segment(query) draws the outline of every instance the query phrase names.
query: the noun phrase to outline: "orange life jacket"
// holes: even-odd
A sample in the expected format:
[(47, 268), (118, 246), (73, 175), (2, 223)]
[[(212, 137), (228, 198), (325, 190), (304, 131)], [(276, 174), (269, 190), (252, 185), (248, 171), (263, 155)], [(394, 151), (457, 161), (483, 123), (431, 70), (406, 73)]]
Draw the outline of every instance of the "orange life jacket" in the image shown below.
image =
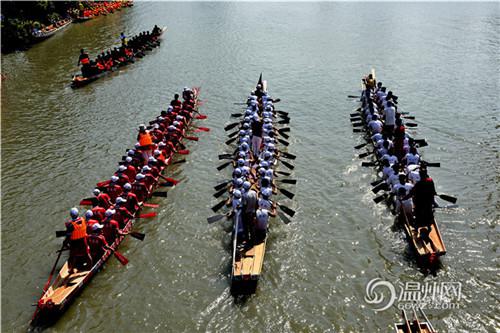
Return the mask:
[(143, 147), (152, 145), (153, 143), (150, 133), (147, 131), (143, 133), (141, 131), (139, 134), (139, 142), (140, 146), (144, 146)]
[(82, 65), (86, 65), (90, 64), (90, 61), (88, 57), (81, 59), (81, 61)]
[(70, 237), (71, 240), (75, 240), (87, 237), (87, 227), (86, 222), (84, 218), (80, 218), (74, 221), (70, 221), (73, 226), (73, 230)]

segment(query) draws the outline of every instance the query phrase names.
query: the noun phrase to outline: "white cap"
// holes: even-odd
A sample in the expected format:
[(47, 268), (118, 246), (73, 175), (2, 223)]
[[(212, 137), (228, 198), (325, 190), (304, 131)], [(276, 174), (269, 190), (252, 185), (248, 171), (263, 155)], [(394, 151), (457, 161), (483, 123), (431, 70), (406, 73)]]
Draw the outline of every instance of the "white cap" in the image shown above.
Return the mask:
[(144, 167), (143, 165), (142, 172), (152, 171), (151, 170), (151, 168), (149, 166), (145, 165)]
[(72, 207), (74, 208), (71, 208), (70, 212), (70, 216), (74, 218), (78, 217), (79, 213), (78, 209), (76, 207)]
[(127, 163), (131, 163), (133, 159), (131, 158), (133, 157), (127, 156), (125, 160)]
[(105, 216), (108, 217), (109, 217), (115, 214), (117, 212), (113, 209), (108, 209), (107, 211), (106, 209)]
[(88, 219), (91, 217), (93, 217), (93, 213), (92, 210), (87, 210), (85, 213), (85, 218)]
[(140, 130), (146, 129), (146, 128), (145, 124), (140, 124), (139, 127)]
[(174, 124), (172, 125), (176, 127), (180, 125), (181, 124), (177, 121), (175, 121), (171, 124)]
[(237, 188), (238, 186), (238, 188), (242, 186), (244, 182), (245, 181), (241, 178), (237, 178), (235, 184)]
[(249, 190), (251, 187), (251, 183), (249, 181), (245, 181), (243, 184), (243, 188), (246, 190)]
[(179, 115), (177, 115), (176, 118), (177, 121), (182, 121), (183, 119), (183, 117)]
[(256, 213), (256, 217), (259, 219), (268, 218), (268, 211), (265, 209), (260, 208), (258, 209), (257, 209)]
[(120, 179), (116, 176), (112, 176), (111, 178), (111, 182), (116, 182)]
[(245, 160), (241, 158), (239, 159), (238, 159), (237, 163), (239, 167), (240, 167), (244, 166), (245, 162)]
[(155, 158), (152, 156), (151, 155), (148, 159), (148, 162), (154, 162), (152, 163), (157, 162), (156, 158)]
[(244, 142), (244, 143), (241, 144), (240, 147), (241, 150), (246, 151), (249, 149), (249, 145), (248, 144)]
[(127, 184), (124, 184), (123, 188), (128, 191), (131, 190), (132, 187), (130, 183), (125, 183)]
[(243, 196), (242, 195), (240, 190), (234, 190), (233, 192), (233, 196), (238, 199), (239, 199)]
[(96, 189), (93, 190), (93, 194), (96, 196), (98, 196), (100, 194), (100, 190), (96, 188)]
[(117, 197), (116, 200), (116, 204), (126, 203), (128, 201), (126, 200), (125, 199), (121, 197)]
[(122, 172), (128, 169), (127, 168), (127, 167), (123, 165), (120, 165), (118, 169), (118, 171)]
[(261, 161), (259, 165), (261, 167), (267, 169), (269, 167), (269, 163), (266, 161)]
[(269, 188), (263, 188), (261, 192), (261, 193), (264, 197), (269, 198), (272, 194), (272, 190)]
[(141, 174), (143, 173), (138, 173), (136, 176), (136, 180), (141, 180), (145, 178), (145, 175)]
[(154, 155), (160, 155), (161, 153), (161, 151), (157, 149), (158, 150), (154, 150)]
[(103, 225), (98, 223), (96, 223), (92, 225), (92, 230), (95, 231), (96, 231), (103, 228)]
[(176, 129), (176, 127), (172, 125), (170, 125), (169, 127), (168, 125), (168, 130), (171, 131), (175, 131)]
[(130, 155), (135, 155), (135, 150), (131, 149), (130, 150), (129, 149), (127, 153), (130, 157)]
[(169, 112), (173, 110), (173, 106), (169, 105), (167, 109), (167, 112)]

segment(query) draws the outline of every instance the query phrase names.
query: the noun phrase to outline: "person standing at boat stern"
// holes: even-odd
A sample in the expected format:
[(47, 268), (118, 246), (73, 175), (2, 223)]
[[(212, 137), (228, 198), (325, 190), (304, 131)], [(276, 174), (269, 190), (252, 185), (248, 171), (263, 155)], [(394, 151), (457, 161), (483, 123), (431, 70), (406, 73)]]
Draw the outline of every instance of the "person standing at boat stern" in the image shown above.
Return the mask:
[(68, 262), (69, 275), (73, 273), (75, 269), (81, 267), (79, 260), (82, 259), (87, 264), (86, 268), (89, 269), (92, 265), (92, 260), (87, 242), (87, 226), (86, 221), (79, 216), (79, 212), (77, 208), (71, 208), (70, 213), (71, 219), (66, 222), (67, 236), (64, 242), (69, 245), (70, 252)]
[(417, 227), (428, 227), (428, 232), (430, 232), (430, 228), (433, 222), (433, 208), (435, 204), (434, 197), (437, 193), (436, 192), (434, 183), (431, 177), (427, 174), (427, 170), (425, 168), (421, 168), (419, 172), (420, 179), (414, 186), (409, 193), (405, 198), (413, 197), (413, 201), (415, 206), (414, 210), (415, 210), (416, 223)]
[(139, 132), (137, 138), (138, 144), (139, 142), (139, 146), (138, 148), (142, 151), (142, 155), (144, 162), (144, 164), (146, 164), (151, 156), (152, 156), (153, 140), (151, 135), (144, 124), (139, 125)]

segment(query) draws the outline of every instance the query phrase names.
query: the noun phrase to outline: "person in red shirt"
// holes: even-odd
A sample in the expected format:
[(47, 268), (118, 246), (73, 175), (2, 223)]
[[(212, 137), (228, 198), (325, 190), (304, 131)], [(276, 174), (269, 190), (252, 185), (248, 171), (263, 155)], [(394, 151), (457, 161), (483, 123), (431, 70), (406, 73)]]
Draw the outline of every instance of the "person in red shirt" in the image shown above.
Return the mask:
[(116, 198), (120, 196), (123, 191), (122, 188), (118, 183), (119, 178), (116, 176), (112, 176), (111, 179), (111, 183), (107, 186), (106, 191), (110, 198), (111, 202), (117, 201), (116, 200)]
[(108, 209), (111, 205), (111, 200), (108, 194), (104, 193), (101, 193), (101, 192), (98, 188), (94, 189), (93, 193), (97, 200), (96, 201), (95, 206), (99, 206), (105, 208), (103, 209)]
[(105, 215), (105, 213), (106, 209), (100, 206), (95, 206), (92, 208), (93, 218), (99, 222), (100, 222), (104, 219)]
[(90, 254), (94, 262), (97, 262), (101, 258), (105, 251), (108, 246), (106, 239), (102, 233), (103, 225), (97, 223), (92, 226), (91, 231), (88, 236), (88, 243), (90, 251)]
[(129, 178), (127, 174), (125, 172), (127, 169), (127, 167), (123, 165), (120, 165), (115, 175), (116, 176), (119, 178), (117, 182), (118, 185), (123, 187), (124, 184), (129, 183)]
[(174, 96), (174, 100), (171, 101), (170, 104), (173, 108), (181, 108), (182, 104), (182, 103), (179, 99), (179, 94), (175, 94)]
[(127, 209), (126, 204), (127, 203), (126, 199), (122, 198), (123, 197), (119, 197), (116, 199), (116, 203), (114, 207), (115, 212), (114, 216), (114, 220), (118, 222), (121, 229), (125, 227), (126, 222), (131, 218), (133, 218), (133, 214)]
[(138, 173), (136, 176), (136, 180), (132, 186), (132, 190), (136, 195), (139, 202), (143, 202), (147, 197), (149, 193), (148, 189), (145, 182), (145, 177), (142, 173)]
[(128, 183), (124, 185), (124, 191), (122, 195), (126, 201), (126, 207), (129, 212), (135, 213), (139, 208), (139, 201), (136, 194), (131, 191), (132, 187), (130, 183)]
[(124, 174), (126, 174), (129, 179), (129, 183), (130, 181), (131, 180), (135, 180), (136, 174), (137, 174), (137, 170), (135, 166), (131, 164), (133, 160), (131, 156), (127, 156), (123, 165), (127, 168), (126, 169), (124, 172)]
[(93, 215), (94, 215), (92, 210), (87, 210), (85, 213), (85, 219), (87, 227), (87, 233), (91, 232), (94, 224), (98, 224), (100, 222), (96, 219), (95, 219)]
[(116, 212), (114, 209), (108, 209), (105, 214), (105, 218), (102, 224), (104, 226), (103, 227), (102, 231), (108, 244), (113, 244), (116, 238), (121, 234), (119, 224), (116, 220), (113, 219), (113, 217)]

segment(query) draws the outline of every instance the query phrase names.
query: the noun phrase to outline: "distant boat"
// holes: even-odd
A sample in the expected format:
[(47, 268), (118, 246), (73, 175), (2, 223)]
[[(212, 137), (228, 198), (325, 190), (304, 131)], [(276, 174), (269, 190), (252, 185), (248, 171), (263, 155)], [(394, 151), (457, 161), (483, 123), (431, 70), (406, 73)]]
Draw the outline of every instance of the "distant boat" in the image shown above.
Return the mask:
[(68, 26), (71, 22), (72, 24), (72, 19), (66, 19), (64, 20), (59, 21), (55, 24), (51, 25), (48, 27), (41, 30), (35, 31), (37, 32), (32, 33), (33, 37), (39, 40), (45, 39), (50, 37), (54, 35), (54, 34)]

